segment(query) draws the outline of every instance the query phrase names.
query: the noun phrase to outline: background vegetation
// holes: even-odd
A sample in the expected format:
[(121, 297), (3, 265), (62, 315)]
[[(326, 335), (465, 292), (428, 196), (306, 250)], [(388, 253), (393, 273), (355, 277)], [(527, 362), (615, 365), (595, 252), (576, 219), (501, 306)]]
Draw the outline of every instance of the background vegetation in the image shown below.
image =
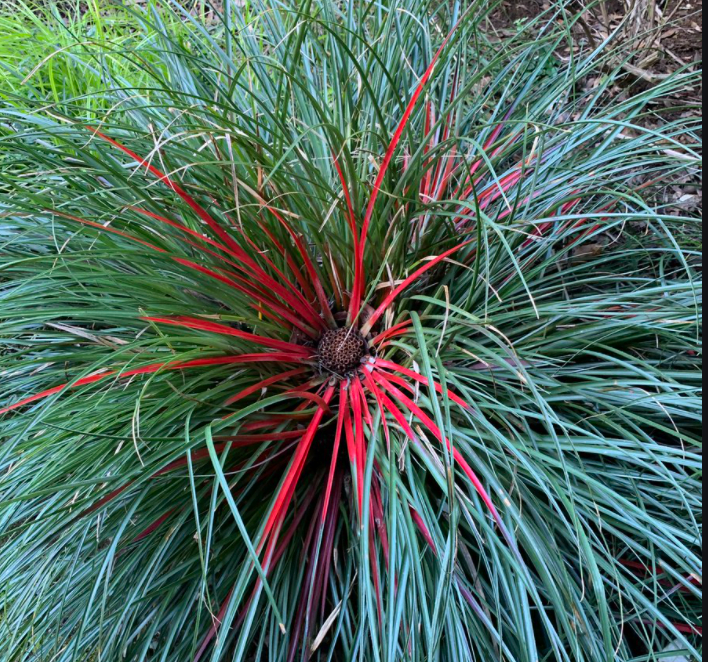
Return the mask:
[[(694, 20), (685, 5), (557, 2), (499, 5), (405, 0), (377, 3), (235, 1), (213, 4), (151, 1), (136, 3), (1, 3), (0, 19), (0, 661), (250, 660), (647, 662), (677, 655), (702, 658), (701, 299), (699, 64), (671, 45), (670, 29)], [(360, 415), (365, 458), (334, 454), (339, 402), (325, 413), (290, 506), (280, 513), (301, 429), (323, 412), (317, 360), (306, 363), (306, 376), (261, 389), (283, 367), (210, 365), (177, 371), (149, 367), (255, 352), (250, 335), (307, 348), (290, 321), (264, 316), (262, 280), (248, 276), (247, 292), (227, 285), (229, 253), (197, 207), (216, 217), (228, 236), (277, 283), (305, 271), (308, 256), (323, 279), (327, 306), (342, 324), (358, 277), (357, 238), (371, 203), (364, 298), (374, 309), (399, 286), (399, 297), (376, 327), (378, 356), (403, 369), (366, 391)], [(271, 437), (246, 446), (245, 436), (274, 419)], [(282, 537), (267, 535), (272, 513), (282, 516)], [(295, 405), (283, 386), (315, 396)], [(270, 540), (278, 563), (254, 553)], [(196, 205), (147, 165), (169, 174)], [(324, 509), (330, 475), (338, 497)], [(424, 77), (442, 43), (438, 66)], [(258, 578), (254, 555), (268, 571)]]

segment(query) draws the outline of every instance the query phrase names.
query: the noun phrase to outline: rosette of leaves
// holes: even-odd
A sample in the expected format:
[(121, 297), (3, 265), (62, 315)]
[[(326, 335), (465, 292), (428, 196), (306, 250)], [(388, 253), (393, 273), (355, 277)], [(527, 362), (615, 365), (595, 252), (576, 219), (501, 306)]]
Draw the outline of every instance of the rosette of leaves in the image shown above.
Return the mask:
[[(88, 125), (78, 98), (49, 103), (30, 81), (24, 96), (9, 96), (2, 114), (0, 205), (1, 396), (0, 401), (0, 626), (3, 660), (272, 660), (512, 660), (517, 662), (644, 659), (671, 639), (697, 654), (700, 629), (699, 291), (696, 258), (677, 241), (674, 228), (692, 221), (672, 215), (660, 202), (662, 187), (698, 164), (692, 120), (667, 118), (659, 130), (642, 128), (659, 117), (660, 99), (693, 80), (688, 73), (617, 102), (610, 94), (619, 70), (588, 91), (580, 83), (611, 59), (603, 50), (559, 60), (558, 50), (572, 36), (572, 20), (560, 3), (535, 24), (535, 33), (495, 47), (483, 37), (484, 2), (448, 8), (417, 0), (371, 4), (324, 1), (225, 3), (209, 25), (175, 4), (155, 4), (133, 14), (137, 47), (121, 42), (121, 76), (100, 64), (109, 42), (94, 46), (106, 88), (81, 91), (113, 102), (103, 118)], [(189, 37), (164, 27), (180, 18)], [(130, 87), (131, 70), (150, 85)]]

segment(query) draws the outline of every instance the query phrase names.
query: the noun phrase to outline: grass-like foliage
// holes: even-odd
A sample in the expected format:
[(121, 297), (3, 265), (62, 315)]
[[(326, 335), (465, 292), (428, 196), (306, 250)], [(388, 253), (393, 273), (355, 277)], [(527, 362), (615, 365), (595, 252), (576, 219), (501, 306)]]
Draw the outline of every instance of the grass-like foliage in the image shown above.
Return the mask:
[[(451, 5), (418, 0), (278, 2), (225, 2), (201, 15), (167, 2), (107, 13), (96, 7), (76, 24), (58, 11), (27, 10), (62, 46), (47, 56), (5, 60), (0, 122), (0, 657), (3, 662), (165, 661), (563, 662), (652, 660), (672, 640), (693, 657), (701, 650), (700, 273), (698, 257), (679, 241), (688, 220), (662, 207), (662, 190), (678, 175), (700, 166), (695, 123), (662, 101), (695, 79), (687, 73), (616, 98), (623, 69), (609, 43), (594, 52), (561, 48), (574, 40), (574, 17), (562, 2), (509, 42), (491, 44), (483, 35), (486, 1)], [(28, 21), (28, 45), (41, 37)]]

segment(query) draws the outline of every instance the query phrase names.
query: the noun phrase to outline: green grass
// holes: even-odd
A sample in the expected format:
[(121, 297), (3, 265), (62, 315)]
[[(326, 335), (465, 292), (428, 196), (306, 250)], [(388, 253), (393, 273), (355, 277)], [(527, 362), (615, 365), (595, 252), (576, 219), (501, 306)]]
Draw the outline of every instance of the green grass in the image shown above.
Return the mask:
[[(572, 39), (572, 13), (559, 3), (504, 45), (490, 45), (483, 31), (486, 2), (445, 5), (418, 0), (354, 3), (224, 2), (226, 16), (208, 21), (165, 0), (134, 11), (101, 5), (66, 24), (54, 9), (2, 8), (0, 145), (0, 662), (176, 661), (351, 662), (637, 662), (661, 659), (661, 651), (675, 640), (692, 662), (702, 655), (702, 534), (701, 269), (696, 220), (655, 202), (674, 181), (701, 168), (700, 120), (668, 112), (663, 101), (699, 79), (687, 71), (618, 102), (611, 90), (624, 77), (610, 42), (561, 62), (557, 49)], [(366, 363), (336, 376), (318, 350), (325, 328), (353, 327), (370, 341)], [(582, 83), (601, 69), (606, 74), (593, 90)]]
[[(149, 70), (164, 70), (158, 30), (141, 24), (128, 3), (96, 2), (25, 2), (21, 0), (1, 0), (0, 5), (0, 99), (7, 101), (16, 97), (50, 105), (54, 111), (68, 111), (75, 117), (98, 118), (111, 109), (119, 99), (116, 88), (130, 88), (136, 92), (148, 86), (152, 78)], [(166, 17), (167, 27), (175, 39), (188, 41), (190, 32), (188, 24), (176, 17)], [(153, 3), (145, 3), (145, 9), (149, 10)]]

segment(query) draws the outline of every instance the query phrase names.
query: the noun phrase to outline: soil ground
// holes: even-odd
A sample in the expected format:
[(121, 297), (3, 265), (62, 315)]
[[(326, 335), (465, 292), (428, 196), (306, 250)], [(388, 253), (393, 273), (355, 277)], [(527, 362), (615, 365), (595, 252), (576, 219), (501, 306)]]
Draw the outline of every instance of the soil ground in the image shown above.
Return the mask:
[[(618, 99), (656, 84), (666, 76), (682, 69), (700, 70), (703, 55), (702, 28), (702, 0), (658, 0), (657, 7), (666, 20), (660, 29), (656, 30), (651, 39), (645, 39), (639, 49), (629, 37), (625, 38), (626, 48), (620, 39), (616, 43), (620, 51), (624, 51), (634, 69), (627, 68), (627, 76), (611, 91)], [(702, 175), (697, 167), (695, 172), (686, 172), (676, 181), (656, 192), (656, 203), (664, 206), (665, 212), (677, 216), (701, 217), (702, 213)], [(527, 22), (550, 10), (552, 3), (548, 0), (505, 0), (489, 21), (489, 30), (502, 40), (515, 32)], [(578, 25), (574, 37), (580, 43), (587, 44), (590, 39), (600, 42), (620, 26), (626, 16), (626, 0), (606, 0), (603, 8), (585, 12), (585, 25)], [(702, 86), (685, 87), (672, 97), (663, 101), (664, 106), (655, 118), (648, 117), (641, 121), (645, 128), (658, 128), (663, 123), (683, 117), (702, 118)], [(685, 226), (683, 239), (698, 251), (702, 250), (702, 237), (697, 228)], [(647, 232), (645, 227), (628, 228), (628, 234), (636, 234), (638, 239)], [(590, 3), (583, 0), (576, 0), (578, 10)], [(594, 86), (597, 80), (590, 77), (587, 81), (588, 88)], [(637, 185), (644, 183), (639, 175)]]
[[(667, 22), (657, 35), (658, 39), (646, 51), (656, 51), (657, 58), (648, 70), (649, 75), (660, 75), (672, 72), (685, 66), (696, 66), (703, 58), (702, 0), (659, 0), (658, 7)], [(502, 31), (514, 28), (521, 22), (534, 18), (550, 9), (552, 3), (547, 0), (505, 0), (499, 10), (493, 15), (491, 23), (495, 29)], [(620, 25), (626, 15), (625, 0), (606, 0), (604, 12), (597, 8), (591, 12), (586, 10), (586, 23), (595, 38), (601, 38)], [(587, 40), (587, 34), (581, 31), (578, 38)], [(578, 11), (584, 6), (582, 0), (577, 1)]]

